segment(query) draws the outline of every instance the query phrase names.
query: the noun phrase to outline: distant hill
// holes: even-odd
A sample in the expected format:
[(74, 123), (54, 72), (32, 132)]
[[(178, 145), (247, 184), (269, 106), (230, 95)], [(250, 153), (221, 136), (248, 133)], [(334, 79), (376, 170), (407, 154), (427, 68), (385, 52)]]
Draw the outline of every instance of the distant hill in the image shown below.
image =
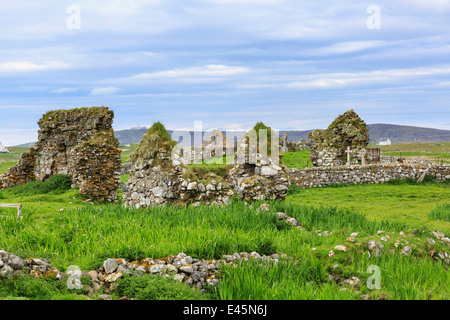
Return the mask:
[[(368, 127), (369, 128), (370, 142), (375, 143), (388, 138), (394, 143), (428, 142), (450, 142), (450, 130), (444, 130), (428, 128), (409, 126), (386, 124), (369, 124)], [(131, 129), (129, 130), (124, 130), (116, 131), (115, 135), (119, 140), (122, 145), (139, 143), (143, 135), (147, 129)], [(308, 133), (313, 130), (298, 131), (294, 130), (290, 130), (286, 131), (280, 131), (280, 136), (287, 132), (289, 141), (296, 141), (300, 140), (305, 141)], [(235, 132), (239, 141), (244, 132)], [(193, 132), (190, 132), (192, 139), (193, 141)], [(174, 131), (168, 130), (170, 135)], [(186, 142), (180, 144), (183, 145), (187, 145)], [(205, 137), (208, 133), (204, 133)]]
[(368, 126), (369, 130), (370, 142), (378, 142), (381, 140), (385, 140), (388, 138), (394, 143), (430, 142), (450, 142), (450, 130), (443, 130), (411, 126), (384, 124), (370, 124)]
[(27, 143), (15, 146), (16, 147), (22, 147), (29, 148), (34, 147), (34, 146), (36, 142), (29, 142), (31, 143)]
[[(369, 124), (368, 126), (369, 130), (370, 142), (376, 143), (382, 140), (390, 139), (392, 143), (430, 142), (450, 142), (450, 130), (444, 130), (428, 128), (409, 126), (386, 124)], [(136, 144), (141, 140), (143, 135), (148, 129), (143, 127), (124, 130), (119, 130), (115, 131), (115, 136), (119, 141), (121, 145)], [(280, 136), (287, 132), (289, 141), (296, 141), (300, 140), (305, 141), (308, 133), (313, 130), (295, 131), (297, 130), (290, 130), (286, 131), (280, 131)], [(244, 133), (243, 131), (241, 132), (235, 132), (236, 137), (235, 141), (241, 139)], [(32, 147), (35, 142), (19, 145), (23, 147)], [(191, 135), (191, 140), (193, 141), (194, 132), (187, 132), (186, 130), (185, 135)], [(187, 141), (182, 141), (180, 145), (185, 146), (189, 145)], [(205, 139), (210, 132), (204, 132), (203, 135)], [(173, 130), (168, 130), (168, 134), (172, 134)], [(227, 134), (223, 131), (222, 131), (225, 135)]]

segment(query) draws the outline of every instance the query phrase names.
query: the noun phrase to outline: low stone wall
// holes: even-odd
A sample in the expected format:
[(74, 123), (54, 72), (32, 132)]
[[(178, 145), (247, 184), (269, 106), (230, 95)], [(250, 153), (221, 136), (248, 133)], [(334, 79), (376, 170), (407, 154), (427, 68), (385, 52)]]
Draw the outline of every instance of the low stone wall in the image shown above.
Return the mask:
[(335, 184), (343, 184), (378, 183), (396, 179), (403, 179), (412, 178), (417, 179), (428, 169), (426, 174), (434, 177), (439, 181), (444, 181), (450, 178), (450, 166), (446, 165), (440, 165), (432, 164), (428, 165), (420, 164), (402, 163), (404, 164), (376, 164), (364, 166), (350, 166), (328, 167), (318, 167), (302, 169), (288, 169), (288, 173), (291, 183), (295, 183), (300, 188), (320, 187)]

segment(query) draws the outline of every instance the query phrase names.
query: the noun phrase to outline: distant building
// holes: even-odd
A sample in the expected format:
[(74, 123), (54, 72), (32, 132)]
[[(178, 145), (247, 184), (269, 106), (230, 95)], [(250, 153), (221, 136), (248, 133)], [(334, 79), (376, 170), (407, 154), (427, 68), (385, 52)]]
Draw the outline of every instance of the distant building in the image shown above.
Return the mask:
[(392, 144), (390, 139), (388, 137), (386, 141), (380, 141), (378, 144), (378, 145), (383, 146), (391, 145)]
[(0, 141), (0, 152), (3, 153), (9, 153), (9, 151)]

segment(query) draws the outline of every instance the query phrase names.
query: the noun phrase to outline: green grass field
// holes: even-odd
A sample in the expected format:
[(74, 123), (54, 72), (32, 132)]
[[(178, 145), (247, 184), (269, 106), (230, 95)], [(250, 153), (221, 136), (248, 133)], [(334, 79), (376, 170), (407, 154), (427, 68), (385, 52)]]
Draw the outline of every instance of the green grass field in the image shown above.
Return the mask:
[(381, 151), (383, 155), (390, 156), (401, 156), (410, 159), (414, 158), (419, 157), (425, 160), (436, 162), (441, 160), (445, 163), (450, 163), (450, 142), (442, 142), (440, 143), (419, 143), (397, 144), (393, 144), (390, 146), (380, 146)]
[(286, 201), (289, 203), (318, 206), (334, 206), (350, 209), (362, 213), (372, 221), (387, 220), (395, 222), (399, 222), (412, 227), (425, 227), (439, 230), (447, 234), (450, 233), (450, 223), (441, 221), (437, 221), (428, 217), (429, 213), (439, 205), (450, 204), (450, 184), (436, 183), (426, 185), (401, 185), (379, 184), (347, 185), (343, 185), (338, 187), (310, 188), (302, 189), (293, 195), (289, 196)]
[(138, 144), (130, 144), (132, 145), (124, 146), (126, 145), (122, 145), (118, 146), (122, 149), (122, 163), (126, 163), (129, 159), (130, 155), (138, 146)]
[[(0, 203), (23, 203), (23, 219), (17, 221), (15, 209), (0, 209), (0, 248), (23, 258), (32, 257), (48, 258), (61, 272), (71, 265), (78, 265), (83, 270), (98, 269), (106, 258), (124, 258), (130, 261), (151, 257), (158, 258), (183, 252), (196, 258), (219, 258), (225, 254), (256, 251), (262, 254), (286, 253), (290, 260), (281, 259), (279, 265), (267, 265), (253, 262), (235, 267), (224, 267), (219, 286), (204, 293), (188, 290), (173, 281), (149, 276), (121, 279), (117, 290), (110, 294), (116, 299), (125, 294), (140, 299), (343, 299), (361, 299), (368, 296), (372, 299), (450, 299), (450, 281), (447, 263), (431, 258), (428, 251), (449, 252), (449, 245), (438, 241), (433, 246), (426, 241), (432, 231), (439, 230), (448, 236), (450, 232), (449, 211), (450, 187), (448, 183), (427, 182), (422, 184), (394, 183), (355, 185), (305, 189), (292, 188), (285, 202), (269, 202), (271, 213), (282, 211), (298, 220), (303, 229), (297, 229), (277, 220), (274, 215), (264, 212), (257, 213), (260, 203), (249, 205), (239, 201), (225, 207), (178, 207), (172, 206), (137, 209), (123, 208), (121, 204), (90, 204), (73, 189), (36, 194), (40, 189), (32, 184), (0, 191)], [(12, 281), (0, 279), (0, 299), (86, 299), (86, 291), (72, 292), (58, 280), (26, 278)], [(368, 256), (368, 240), (379, 240), (384, 235), (390, 236), (379, 258)], [(366, 283), (371, 275), (368, 269), (373, 264), (381, 269), (381, 289), (370, 289)], [(286, 154), (284, 159), (290, 167), (300, 166), (307, 155), (303, 154)], [(357, 287), (346, 286), (333, 280), (338, 278), (345, 279), (358, 276), (360, 282)], [(407, 243), (414, 249), (411, 256), (401, 255), (400, 250)], [(192, 170), (210, 170), (207, 164), (193, 165)], [(353, 231), (359, 233), (354, 243), (345, 241)], [(347, 245), (351, 251), (341, 252), (334, 249), (336, 245)], [(328, 259), (329, 250), (334, 250), (337, 255)], [(222, 166), (211, 166), (219, 173)], [(402, 244), (397, 248), (393, 243), (400, 240)], [(404, 238), (399, 232), (407, 233)]]
[[(450, 283), (446, 265), (427, 256), (428, 246), (425, 241), (429, 231), (438, 230), (448, 233), (450, 222), (427, 217), (436, 206), (448, 202), (449, 185), (430, 183), (425, 185), (358, 185), (346, 187), (332, 187), (301, 190), (289, 196), (285, 203), (270, 202), (271, 212), (282, 211), (297, 219), (304, 230), (293, 228), (266, 213), (255, 214), (259, 203), (248, 206), (241, 202), (223, 208), (209, 207), (169, 207), (142, 209), (126, 209), (120, 205), (88, 204), (72, 190), (57, 194), (19, 196), (4, 192), (0, 192), (1, 202), (23, 202), (23, 219), (17, 222), (14, 209), (2, 209), (0, 215), (7, 216), (0, 221), (0, 248), (23, 257), (46, 257), (63, 272), (70, 265), (78, 265), (84, 270), (96, 269), (109, 257), (123, 257), (130, 261), (150, 257), (157, 258), (180, 252), (199, 258), (218, 258), (225, 254), (256, 251), (262, 254), (284, 253), (293, 259), (272, 267), (253, 264), (224, 269), (223, 278), (217, 290), (205, 296), (209, 299), (360, 299), (363, 294), (373, 298), (400, 299), (449, 299)], [(392, 235), (392, 241), (384, 245), (396, 252), (377, 259), (366, 257), (367, 241), (380, 236), (376, 234), (379, 229)], [(416, 230), (427, 230), (404, 238), (414, 245), (414, 257), (403, 257), (392, 244), (402, 230), (406, 233)], [(369, 290), (364, 284), (369, 275), (366, 271), (370, 264), (377, 264), (383, 271), (382, 290)], [(340, 286), (330, 279), (330, 275), (348, 278), (355, 275), (362, 281), (359, 290), (342, 291)], [(338, 252), (332, 259), (326, 256), (338, 243), (351, 247), (349, 252)], [(353, 232), (360, 232), (356, 243), (346, 243), (346, 238)], [(55, 298), (80, 298), (74, 295), (62, 296), (63, 291), (55, 289)], [(334, 232), (329, 236), (319, 236), (315, 230)], [(448, 246), (436, 245), (437, 250), (448, 250)], [(38, 294), (27, 298), (43, 298)], [(0, 280), (0, 298), (2, 293)]]
[(312, 167), (311, 163), (309, 159), (309, 151), (305, 150), (306, 151), (288, 152), (287, 152), (283, 154), (282, 163), (286, 165), (289, 168), (295, 168), (302, 169), (307, 167), (309, 161), (309, 167)]
[(16, 164), (22, 153), (26, 153), (29, 148), (23, 147), (8, 147), (9, 153), (0, 153), (0, 174), (1, 174), (7, 171), (8, 169)]

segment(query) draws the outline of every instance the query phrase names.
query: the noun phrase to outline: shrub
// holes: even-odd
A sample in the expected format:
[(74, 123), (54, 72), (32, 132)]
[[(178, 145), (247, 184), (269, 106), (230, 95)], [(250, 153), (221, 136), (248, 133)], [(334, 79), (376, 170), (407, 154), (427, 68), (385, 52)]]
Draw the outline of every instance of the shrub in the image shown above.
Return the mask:
[(70, 189), (71, 185), (71, 180), (69, 176), (65, 175), (53, 175), (49, 180), (45, 182), (33, 180), (28, 183), (15, 186), (7, 189), (2, 192), (0, 197), (6, 198), (8, 194), (9, 195), (30, 196), (39, 194), (54, 193), (59, 193)]
[(26, 298), (34, 300), (48, 300), (52, 299), (59, 300), (63, 295), (67, 300), (70, 295), (75, 293), (78, 294), (88, 293), (84, 290), (77, 290), (76, 292), (69, 290), (65, 281), (48, 278), (36, 278), (29, 276), (17, 276), (12, 279), (0, 278), (0, 298), (5, 298), (9, 299), (14, 298)]
[(291, 195), (296, 194), (300, 192), (301, 192), (301, 188), (299, 187), (294, 183), (292, 183), (289, 188), (287, 194), (287, 195)]
[(53, 175), (48, 182), (44, 183), (48, 189), (49, 190), (48, 192), (55, 190), (59, 190), (63, 191), (68, 190), (70, 189), (72, 184), (71, 180), (69, 176), (65, 175), (57, 174), (59, 175)]
[(183, 283), (170, 279), (164, 278), (158, 275), (151, 275), (133, 276), (129, 275), (119, 280), (119, 284), (114, 290), (114, 294), (120, 296), (125, 296), (141, 300), (203, 300), (207, 299), (206, 295), (202, 294), (198, 289), (194, 289), (189, 287)]

